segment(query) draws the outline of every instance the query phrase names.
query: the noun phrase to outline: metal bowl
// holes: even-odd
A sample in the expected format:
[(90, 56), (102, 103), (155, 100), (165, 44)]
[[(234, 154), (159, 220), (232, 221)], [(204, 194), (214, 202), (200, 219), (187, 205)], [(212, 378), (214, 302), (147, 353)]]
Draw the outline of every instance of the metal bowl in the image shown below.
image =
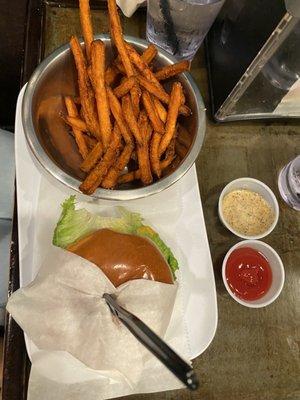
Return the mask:
[[(34, 72), (26, 88), (22, 108), (22, 118), (25, 134), (29, 147), (41, 166), (56, 179), (79, 193), (79, 186), (85, 175), (79, 168), (81, 161), (74, 139), (69, 133), (68, 129), (60, 115), (65, 108), (62, 96), (77, 94), (77, 75), (69, 44), (66, 44), (55, 51), (42, 62)], [(205, 110), (202, 98), (194, 81), (189, 73), (184, 73), (177, 78), (183, 85), (187, 103), (192, 111), (192, 115), (181, 120), (192, 136), (192, 142), (184, 158), (175, 170), (171, 171), (165, 176), (150, 185), (144, 187), (135, 182), (113, 190), (98, 188), (93, 195), (94, 198), (116, 200), (127, 200), (145, 197), (160, 192), (176, 182), (188, 171), (195, 161), (201, 148), (205, 133)], [(175, 63), (176, 59), (160, 49), (155, 61), (157, 67)], [(125, 39), (139, 51), (143, 51), (147, 46), (148, 42), (127, 35)], [(98, 35), (95, 37), (104, 41), (107, 49), (107, 57), (111, 57), (115, 54), (111, 45), (111, 41), (108, 35)]]

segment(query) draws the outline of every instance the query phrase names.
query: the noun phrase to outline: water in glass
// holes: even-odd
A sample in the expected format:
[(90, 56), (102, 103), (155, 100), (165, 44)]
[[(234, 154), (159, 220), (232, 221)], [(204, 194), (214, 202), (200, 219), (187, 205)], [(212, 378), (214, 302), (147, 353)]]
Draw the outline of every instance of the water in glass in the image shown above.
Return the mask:
[(147, 21), (147, 39), (175, 56), (179, 59), (192, 59), (202, 42), (215, 19), (225, 0), (148, 0)]

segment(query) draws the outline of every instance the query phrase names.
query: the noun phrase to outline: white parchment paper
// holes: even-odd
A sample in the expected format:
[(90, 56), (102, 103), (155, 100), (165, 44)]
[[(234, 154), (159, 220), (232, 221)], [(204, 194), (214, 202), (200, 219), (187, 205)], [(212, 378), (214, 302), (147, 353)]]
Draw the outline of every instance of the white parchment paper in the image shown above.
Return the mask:
[(162, 337), (183, 357), (187, 359), (188, 354), (187, 341), (183, 326), (180, 299), (180, 291), (177, 284), (171, 285), (145, 280), (133, 280), (116, 289), (98, 267), (76, 255), (52, 246), (37, 276), (30, 285), (15, 292), (10, 298), (7, 308), (19, 325), (40, 350), (33, 355), (28, 394), (28, 400), (47, 400), (106, 399), (136, 393), (163, 391), (182, 387), (181, 383), (146, 349), (134, 337), (119, 321), (114, 318), (102, 297), (103, 293), (115, 293), (118, 303), (136, 315)]
[(123, 13), (126, 17), (131, 17), (140, 5), (146, 4), (146, 1), (144, 0), (117, 0), (117, 3), (118, 5), (121, 9)]

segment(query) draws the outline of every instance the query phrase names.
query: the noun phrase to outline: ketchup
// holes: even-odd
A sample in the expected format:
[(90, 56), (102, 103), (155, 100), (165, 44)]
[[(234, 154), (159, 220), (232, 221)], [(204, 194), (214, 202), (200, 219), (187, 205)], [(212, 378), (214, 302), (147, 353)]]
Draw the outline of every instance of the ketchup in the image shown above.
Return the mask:
[(270, 288), (272, 281), (272, 272), (267, 258), (261, 253), (249, 247), (242, 248), (239, 248), (233, 251), (229, 257), (226, 264), (225, 273), (227, 282), (232, 292), (238, 297), (245, 300), (256, 300), (262, 297)]

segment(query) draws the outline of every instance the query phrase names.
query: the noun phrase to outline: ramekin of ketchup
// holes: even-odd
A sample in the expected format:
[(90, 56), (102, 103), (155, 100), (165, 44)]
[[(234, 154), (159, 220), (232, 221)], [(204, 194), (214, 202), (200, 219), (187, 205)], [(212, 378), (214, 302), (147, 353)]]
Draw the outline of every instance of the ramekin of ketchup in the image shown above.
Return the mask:
[(239, 303), (247, 306), (256, 308), (266, 306), (275, 300), (281, 292), (284, 281), (284, 269), (281, 259), (272, 247), (258, 240), (245, 240), (232, 247), (224, 258), (222, 273), (225, 286), (231, 296)]

